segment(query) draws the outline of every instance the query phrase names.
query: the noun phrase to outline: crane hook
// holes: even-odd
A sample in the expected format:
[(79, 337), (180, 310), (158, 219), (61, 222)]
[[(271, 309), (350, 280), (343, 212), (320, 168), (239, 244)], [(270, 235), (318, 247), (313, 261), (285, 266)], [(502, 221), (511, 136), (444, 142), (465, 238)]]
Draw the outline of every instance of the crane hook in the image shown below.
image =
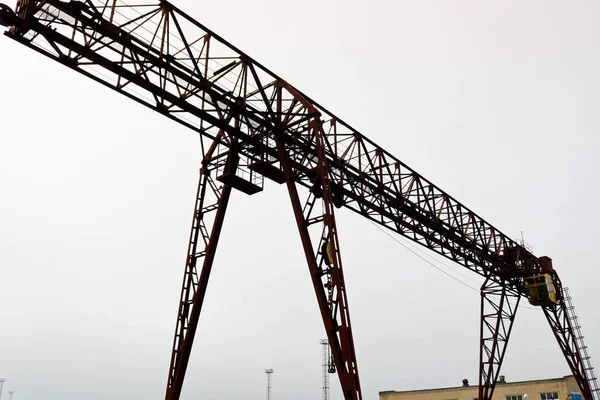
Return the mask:
[(20, 19), (16, 15), (12, 9), (8, 6), (4, 4), (0, 4), (0, 25), (10, 27), (20, 25)]

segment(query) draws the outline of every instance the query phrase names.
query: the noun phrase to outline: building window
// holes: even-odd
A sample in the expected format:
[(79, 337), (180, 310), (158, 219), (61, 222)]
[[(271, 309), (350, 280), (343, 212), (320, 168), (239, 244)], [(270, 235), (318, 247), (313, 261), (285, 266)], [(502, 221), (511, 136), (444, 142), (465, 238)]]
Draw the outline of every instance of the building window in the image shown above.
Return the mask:
[(543, 400), (555, 400), (559, 399), (558, 394), (558, 392), (553, 392), (549, 393), (540, 393), (540, 399)]
[(523, 400), (523, 396), (521, 395), (509, 395), (505, 397), (506, 399), (507, 400)]

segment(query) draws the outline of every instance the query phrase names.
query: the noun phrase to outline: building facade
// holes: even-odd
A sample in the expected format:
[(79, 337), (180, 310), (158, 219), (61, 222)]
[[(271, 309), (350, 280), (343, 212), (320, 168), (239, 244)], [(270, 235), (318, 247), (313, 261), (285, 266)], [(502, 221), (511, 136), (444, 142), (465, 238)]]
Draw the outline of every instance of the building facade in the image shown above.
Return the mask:
[[(527, 400), (566, 400), (571, 395), (575, 393), (579, 394), (579, 389), (573, 376), (566, 376), (562, 378), (513, 382), (507, 382), (501, 377), (498, 382), (494, 391), (493, 400), (524, 400), (526, 395)], [(465, 383), (464, 386), (434, 389), (403, 391), (385, 391), (379, 392), (379, 400), (478, 400), (478, 385), (470, 386)], [(578, 397), (573, 396), (574, 399)]]

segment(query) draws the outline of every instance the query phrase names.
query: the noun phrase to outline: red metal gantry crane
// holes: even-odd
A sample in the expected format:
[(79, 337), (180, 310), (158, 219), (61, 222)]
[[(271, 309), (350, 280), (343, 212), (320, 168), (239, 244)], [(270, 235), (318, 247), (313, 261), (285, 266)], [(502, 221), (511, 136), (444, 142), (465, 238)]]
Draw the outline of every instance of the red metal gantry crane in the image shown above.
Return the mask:
[(540, 304), (585, 400), (600, 400), (598, 386), (570, 304), (549, 258), (536, 256), (337, 117), (329, 111), (167, 1), (129, 5), (117, 0), (19, 0), (15, 10), (0, 4), (0, 23), (10, 28), (5, 35), (122, 94), (200, 133), (203, 157), (168, 378), (166, 400), (179, 399), (228, 202), (233, 188), (250, 195), (263, 190), (264, 176), (287, 187), (326, 332), (345, 399), (362, 399), (334, 211), (343, 206), (485, 277), (481, 290), (481, 329), (479, 399), (491, 399), (521, 297), (527, 296), (531, 302), (537, 294), (527, 285), (528, 279), (541, 278), (553, 298)]

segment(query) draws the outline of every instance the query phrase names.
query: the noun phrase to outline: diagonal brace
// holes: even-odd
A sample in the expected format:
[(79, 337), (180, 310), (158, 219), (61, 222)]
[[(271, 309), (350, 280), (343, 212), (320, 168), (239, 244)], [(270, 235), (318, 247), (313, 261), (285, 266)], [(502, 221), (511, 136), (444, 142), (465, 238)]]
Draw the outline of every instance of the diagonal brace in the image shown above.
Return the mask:
[(480, 338), (479, 400), (491, 400), (505, 354), (508, 342), (512, 329), (516, 313), (521, 297), (519, 293), (507, 287), (507, 281), (497, 282), (488, 278), (481, 287), (481, 315)]

